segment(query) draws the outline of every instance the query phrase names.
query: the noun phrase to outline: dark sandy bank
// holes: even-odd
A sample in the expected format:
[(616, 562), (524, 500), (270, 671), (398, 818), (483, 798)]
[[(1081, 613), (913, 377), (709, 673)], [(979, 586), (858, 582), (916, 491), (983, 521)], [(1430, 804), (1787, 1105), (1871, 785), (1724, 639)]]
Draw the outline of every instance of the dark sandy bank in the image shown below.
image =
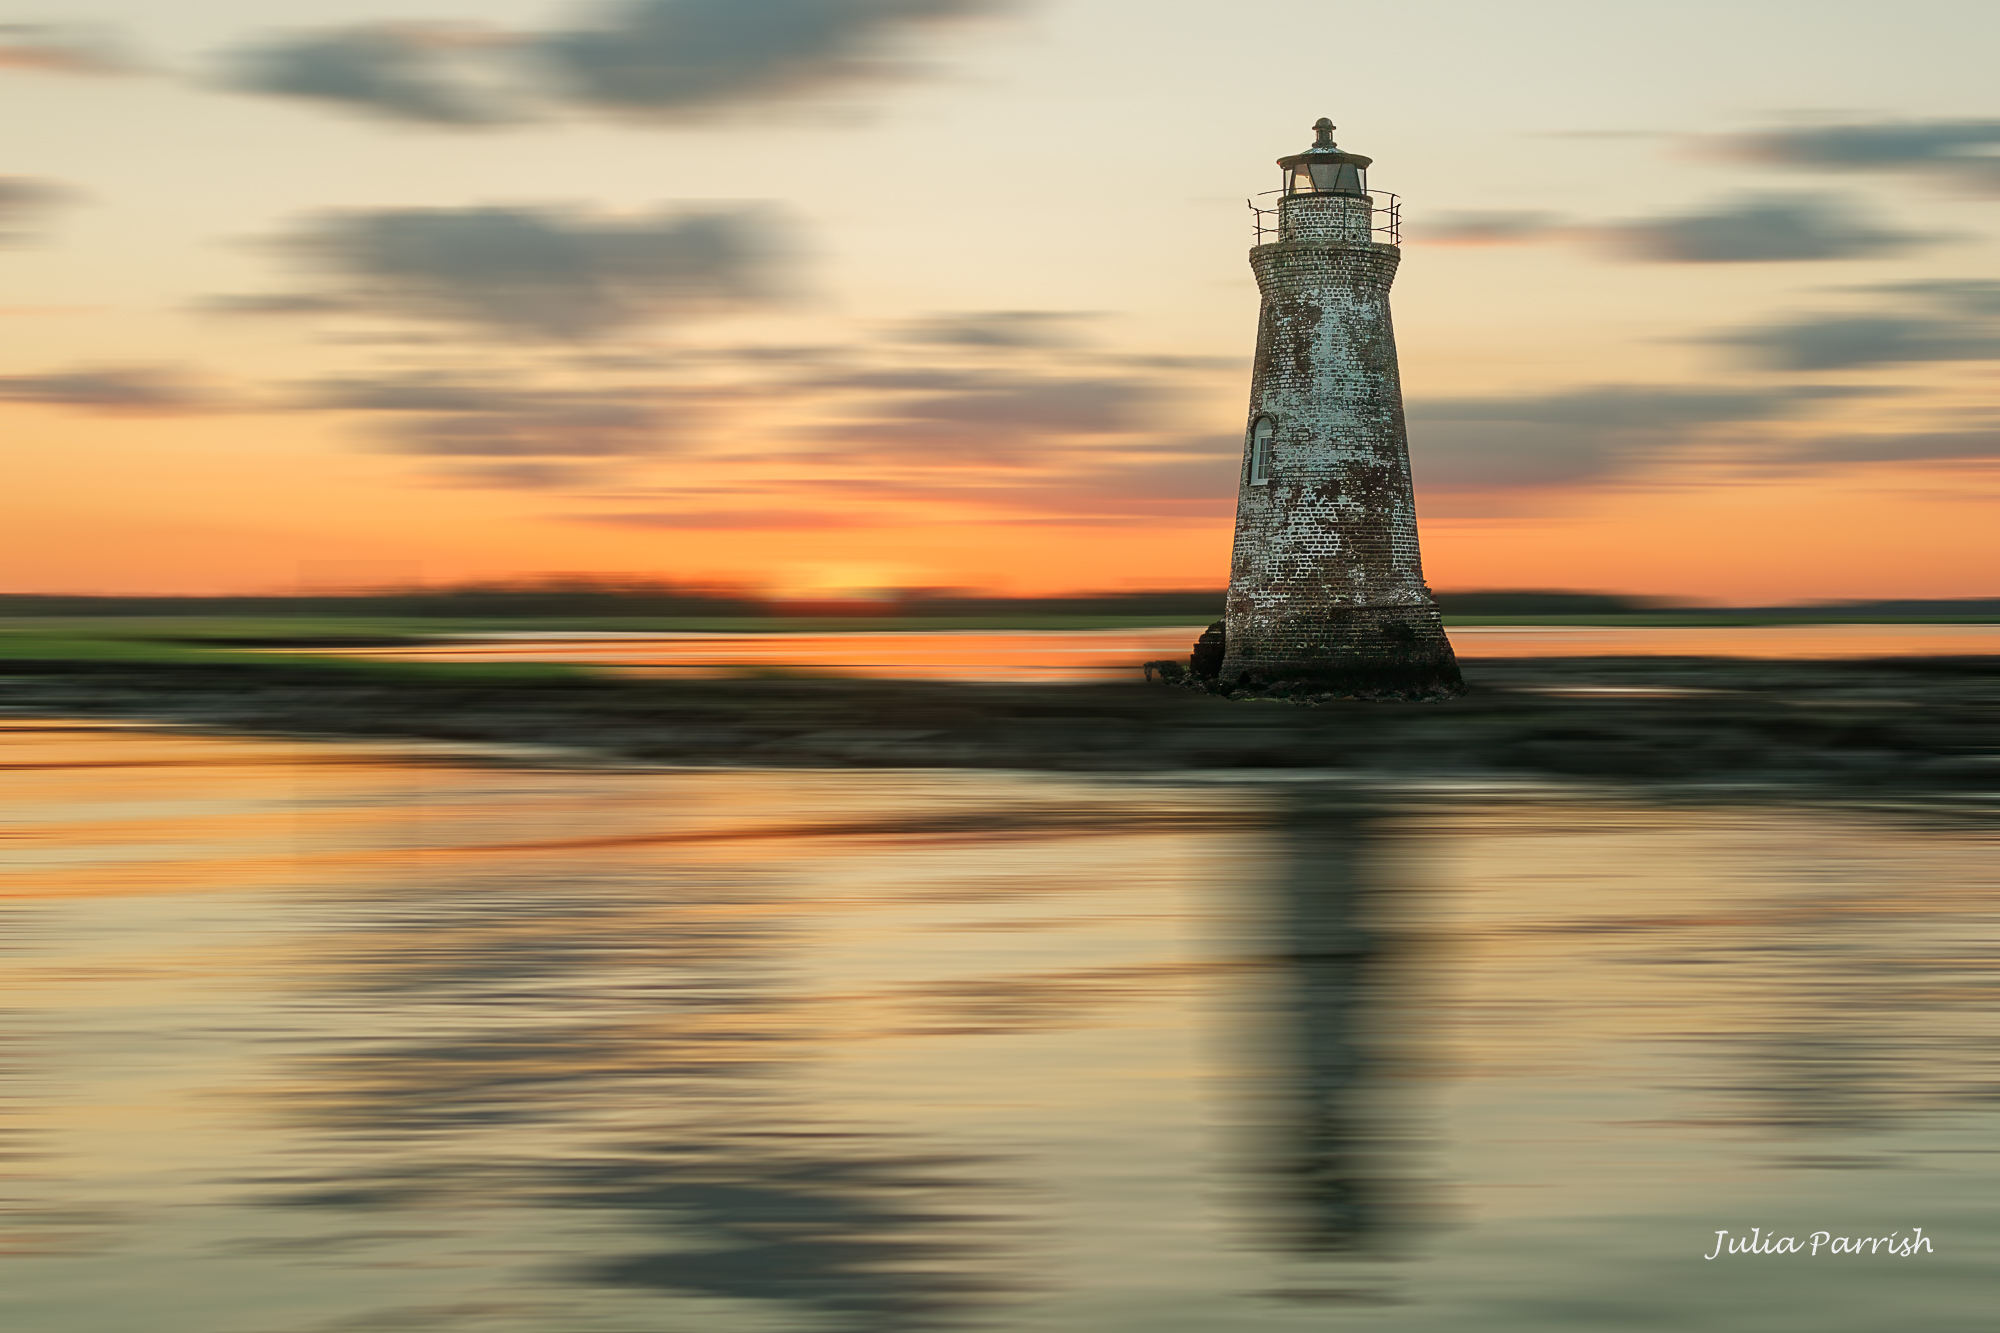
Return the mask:
[(2000, 791), (2000, 657), (1846, 661), (1620, 658), (1481, 661), (1466, 667), (1468, 694), (1454, 701), (1424, 704), (1341, 701), (1316, 707), (1228, 700), (1142, 680), (1094, 685), (987, 685), (818, 678), (687, 680), (556, 675), (531, 679), (353, 669), (352, 665), (0, 661), (0, 709), (10, 716), (158, 720), (237, 732), (334, 737), (401, 737), (561, 746), (613, 758), (693, 765), (966, 767), (1137, 772), (1197, 769), (1332, 769), (1392, 777), (1499, 775), (1760, 785), (1977, 799)]

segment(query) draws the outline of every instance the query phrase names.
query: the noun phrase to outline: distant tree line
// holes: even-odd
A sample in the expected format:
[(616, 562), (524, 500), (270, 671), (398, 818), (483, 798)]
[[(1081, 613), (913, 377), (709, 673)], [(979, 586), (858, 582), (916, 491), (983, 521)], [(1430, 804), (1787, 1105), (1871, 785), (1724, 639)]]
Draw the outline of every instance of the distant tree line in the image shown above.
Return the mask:
[[(737, 589), (700, 587), (637, 579), (565, 576), (540, 580), (442, 587), (231, 596), (119, 596), (0, 594), (0, 617), (98, 616), (321, 617), (545, 621), (575, 619), (802, 616), (856, 618), (1078, 616), (1184, 617), (1191, 625), (1221, 618), (1225, 593), (1217, 588), (1025, 598), (980, 596), (949, 590), (915, 590), (862, 599), (771, 599)], [(1668, 599), (1547, 589), (1440, 592), (1436, 600), (1444, 615), (1458, 617), (1587, 616), (1673, 613), (1712, 614)], [(1809, 606), (1731, 608), (1720, 614), (1825, 620), (1830, 616), (2000, 618), (2000, 598), (1828, 602)]]

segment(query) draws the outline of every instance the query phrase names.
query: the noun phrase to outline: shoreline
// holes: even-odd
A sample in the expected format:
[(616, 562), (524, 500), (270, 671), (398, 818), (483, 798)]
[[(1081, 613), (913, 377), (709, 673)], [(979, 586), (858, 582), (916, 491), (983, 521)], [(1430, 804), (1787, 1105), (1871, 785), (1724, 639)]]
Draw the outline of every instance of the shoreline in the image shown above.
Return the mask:
[(1235, 701), (1146, 681), (1063, 684), (982, 684), (785, 675), (679, 680), (472, 667), (446, 669), (292, 659), (263, 663), (0, 660), (0, 717), (148, 720), (236, 733), (335, 738), (402, 738), (560, 747), (620, 759), (691, 766), (973, 768), (1119, 773), (1197, 770), (1318, 769), (1385, 777), (1547, 777), (1618, 784), (1729, 782), (1797, 791), (2000, 799), (2000, 657), (1809, 660), (1613, 657), (1476, 659), (1466, 664), (1467, 694), (1453, 701), (1420, 703)]

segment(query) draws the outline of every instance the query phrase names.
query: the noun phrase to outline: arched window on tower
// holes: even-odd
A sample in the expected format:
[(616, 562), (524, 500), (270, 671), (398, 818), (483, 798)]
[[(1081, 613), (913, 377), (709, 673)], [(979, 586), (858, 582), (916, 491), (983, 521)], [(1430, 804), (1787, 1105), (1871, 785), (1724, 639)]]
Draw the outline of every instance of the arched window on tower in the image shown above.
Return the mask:
[(1270, 480), (1272, 441), (1275, 431), (1274, 423), (1270, 417), (1258, 417), (1253, 424), (1251, 432), (1249, 474), (1250, 483), (1254, 485), (1266, 484)]

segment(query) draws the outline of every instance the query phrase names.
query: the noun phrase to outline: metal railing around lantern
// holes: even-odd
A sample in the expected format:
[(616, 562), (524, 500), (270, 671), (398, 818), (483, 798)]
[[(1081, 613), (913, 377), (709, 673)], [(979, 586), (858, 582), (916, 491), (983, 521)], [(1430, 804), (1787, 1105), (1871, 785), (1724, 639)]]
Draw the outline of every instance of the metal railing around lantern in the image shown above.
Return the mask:
[[(1371, 201), (1371, 234), (1375, 240), (1400, 245), (1401, 210), (1400, 197), (1393, 193), (1372, 189), (1368, 196)], [(1273, 242), (1282, 239), (1279, 223), (1279, 207), (1262, 208), (1252, 199), (1247, 199), (1246, 204), (1252, 213), (1258, 246), (1267, 243), (1267, 239)], [(1256, 197), (1285, 196), (1285, 191), (1269, 191)]]

